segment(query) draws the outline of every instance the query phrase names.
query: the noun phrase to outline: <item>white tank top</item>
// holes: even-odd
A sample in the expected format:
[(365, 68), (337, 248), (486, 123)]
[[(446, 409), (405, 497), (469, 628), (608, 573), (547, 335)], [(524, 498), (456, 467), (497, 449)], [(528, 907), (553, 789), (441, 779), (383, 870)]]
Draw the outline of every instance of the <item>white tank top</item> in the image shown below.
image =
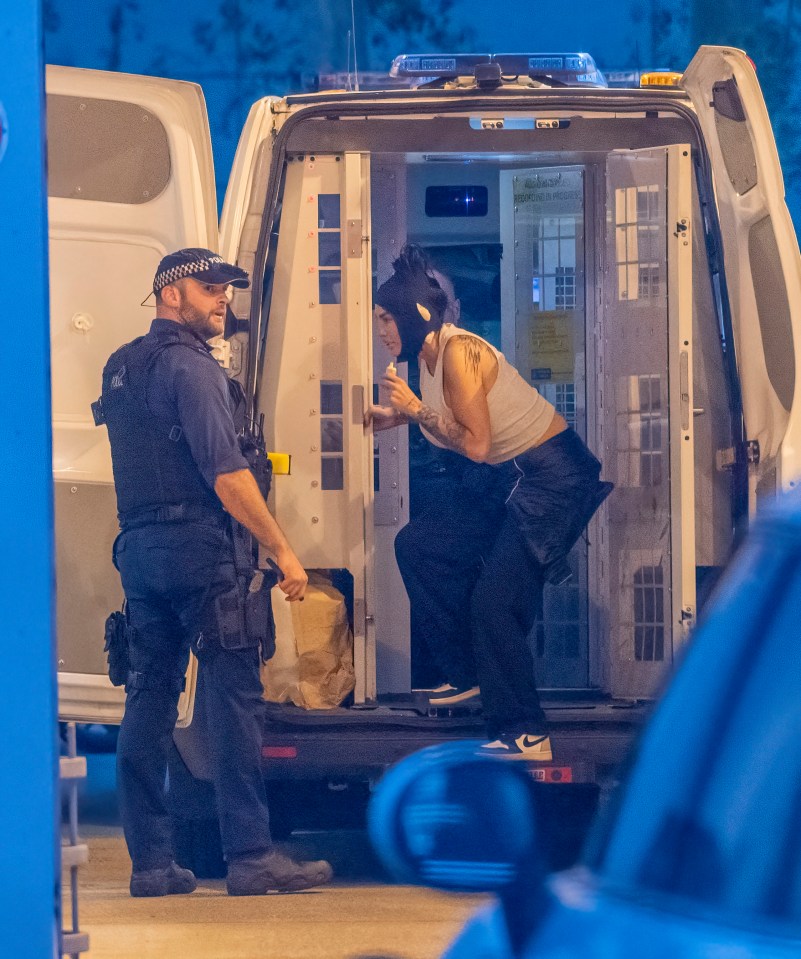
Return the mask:
[[(491, 447), (486, 461), (491, 464), (505, 462), (535, 446), (551, 424), (556, 409), (536, 389), (526, 382), (502, 354), (479, 336), (451, 324), (444, 324), (440, 330), (439, 351), (435, 368), (431, 375), (424, 360), (420, 360), (420, 385), (422, 401), (436, 412), (452, 414), (445, 401), (443, 387), (443, 358), (447, 342), (453, 336), (469, 336), (483, 343), (492, 351), (498, 363), (498, 377), (487, 395), (491, 430)], [(435, 445), (445, 449), (444, 444), (421, 427), (425, 435)]]

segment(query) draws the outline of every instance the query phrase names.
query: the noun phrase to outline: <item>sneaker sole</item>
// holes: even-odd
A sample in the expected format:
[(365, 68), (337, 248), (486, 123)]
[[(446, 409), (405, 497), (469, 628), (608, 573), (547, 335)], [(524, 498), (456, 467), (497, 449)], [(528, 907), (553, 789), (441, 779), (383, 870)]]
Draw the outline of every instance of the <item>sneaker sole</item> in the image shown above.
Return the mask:
[(552, 762), (553, 758), (552, 752), (546, 753), (535, 756), (523, 753), (506, 754), (500, 753), (497, 754), (499, 758), (509, 761), (545, 762)]
[(471, 700), (480, 698), (480, 691), (470, 691), (443, 698), (438, 698), (434, 699), (429, 697), (429, 705), (433, 707), (453, 705), (466, 702)]
[(505, 751), (499, 748), (490, 750), (488, 749), (479, 748), (478, 754), (482, 756), (488, 756), (508, 761), (549, 762), (553, 762), (553, 754), (552, 749), (544, 750), (539, 752), (535, 755), (533, 751), (527, 752), (515, 752)]

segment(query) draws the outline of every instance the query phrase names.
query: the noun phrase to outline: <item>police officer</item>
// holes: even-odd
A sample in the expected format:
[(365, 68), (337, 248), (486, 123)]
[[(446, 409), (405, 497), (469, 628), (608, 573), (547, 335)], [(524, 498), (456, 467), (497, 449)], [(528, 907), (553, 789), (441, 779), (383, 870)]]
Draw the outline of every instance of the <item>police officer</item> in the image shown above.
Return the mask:
[(98, 419), (108, 426), (121, 530), (113, 552), (128, 604), (130, 669), (126, 684), (126, 707), (118, 742), (118, 795), (125, 836), (132, 863), (131, 896), (153, 896), (194, 891), (195, 875), (174, 863), (170, 819), (165, 802), (165, 775), (179, 696), (191, 646), (198, 659), (205, 698), (209, 743), (224, 853), (228, 863), (227, 888), (231, 896), (304, 889), (330, 880), (332, 872), (328, 862), (297, 863), (273, 849), (261, 765), (259, 644), (269, 626), (269, 590), (243, 576), (234, 540), (245, 528), (271, 553), (282, 574), (278, 585), (289, 601), (303, 600), (308, 577), (267, 507), (241, 446), (233, 418), (241, 395), (212, 356), (207, 341), (223, 332), (230, 286), (247, 288), (249, 274), (206, 249), (183, 249), (162, 258), (153, 282), (157, 313), (149, 332), (113, 353), (104, 371)]

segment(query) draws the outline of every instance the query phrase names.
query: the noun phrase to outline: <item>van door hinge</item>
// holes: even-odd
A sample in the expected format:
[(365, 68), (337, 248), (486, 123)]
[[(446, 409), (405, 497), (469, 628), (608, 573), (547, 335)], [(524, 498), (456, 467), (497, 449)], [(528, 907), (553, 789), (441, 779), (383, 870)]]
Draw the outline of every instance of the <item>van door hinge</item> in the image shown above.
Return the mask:
[(347, 258), (361, 258), (363, 249), (362, 223), (362, 219), (348, 219), (346, 233), (347, 253)]
[(719, 472), (734, 468), (735, 465), (743, 463), (754, 465), (760, 463), (760, 448), (758, 440), (748, 440), (730, 447), (716, 452), (716, 466)]

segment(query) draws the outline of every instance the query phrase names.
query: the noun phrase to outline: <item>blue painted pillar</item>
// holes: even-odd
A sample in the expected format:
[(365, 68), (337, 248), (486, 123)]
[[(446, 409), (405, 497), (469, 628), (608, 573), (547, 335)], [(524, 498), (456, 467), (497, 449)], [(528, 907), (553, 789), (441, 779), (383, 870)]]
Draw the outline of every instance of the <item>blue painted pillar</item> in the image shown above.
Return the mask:
[(4, 291), (2, 367), (0, 371), (0, 956), (50, 959), (56, 951), (57, 841), (57, 747), (54, 630), (54, 586), (49, 361), (49, 319), (42, 29), (40, 0), (16, 0), (0, 4), (0, 125), (0, 261)]

